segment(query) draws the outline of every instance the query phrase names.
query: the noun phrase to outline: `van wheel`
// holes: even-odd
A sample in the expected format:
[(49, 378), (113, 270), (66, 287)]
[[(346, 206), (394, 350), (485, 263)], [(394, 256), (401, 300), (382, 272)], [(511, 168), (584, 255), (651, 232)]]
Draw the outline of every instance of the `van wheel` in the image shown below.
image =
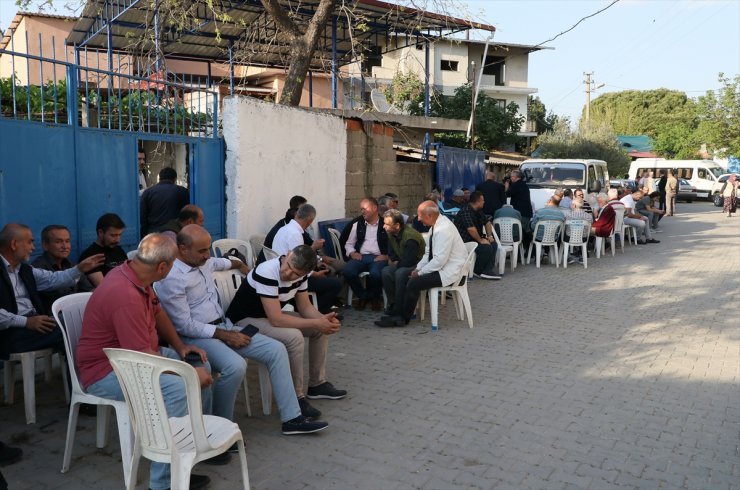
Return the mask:
[(723, 204), (723, 200), (722, 196), (718, 193), (717, 193), (713, 195), (713, 202), (714, 206), (719, 207), (721, 207)]

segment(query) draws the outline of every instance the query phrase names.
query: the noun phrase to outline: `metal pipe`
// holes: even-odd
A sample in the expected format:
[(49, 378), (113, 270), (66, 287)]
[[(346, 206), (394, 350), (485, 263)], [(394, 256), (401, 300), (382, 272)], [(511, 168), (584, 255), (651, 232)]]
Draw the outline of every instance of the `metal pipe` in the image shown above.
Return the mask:
[(467, 139), (471, 139), (471, 133), (473, 125), (473, 120), (475, 111), (475, 107), (477, 103), (478, 94), (479, 92), (486, 60), (489, 43), (494, 39), (495, 32), (486, 38), (483, 57), (483, 61), (481, 64), (481, 69), (478, 78), (477, 88), (476, 86), (473, 99), (473, 106), (471, 112), (471, 117), (469, 121), (467, 132)]
[(331, 62), (332, 78), (332, 108), (335, 109), (338, 107), (338, 103), (337, 98), (338, 98), (337, 61), (337, 44), (336, 40), (337, 28), (337, 23), (336, 16), (332, 16), (332, 58)]

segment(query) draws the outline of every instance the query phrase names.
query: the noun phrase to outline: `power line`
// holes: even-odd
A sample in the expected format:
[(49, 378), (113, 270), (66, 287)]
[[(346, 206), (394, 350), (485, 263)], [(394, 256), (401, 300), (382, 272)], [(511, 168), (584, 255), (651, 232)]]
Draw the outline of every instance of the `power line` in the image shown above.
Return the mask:
[(579, 20), (572, 26), (568, 29), (559, 33), (553, 37), (532, 47), (537, 48), (547, 43), (552, 41), (576, 28), (578, 25), (587, 19), (595, 16), (608, 9), (621, 0), (613, 0), (610, 4), (603, 8), (589, 15), (584, 17)]

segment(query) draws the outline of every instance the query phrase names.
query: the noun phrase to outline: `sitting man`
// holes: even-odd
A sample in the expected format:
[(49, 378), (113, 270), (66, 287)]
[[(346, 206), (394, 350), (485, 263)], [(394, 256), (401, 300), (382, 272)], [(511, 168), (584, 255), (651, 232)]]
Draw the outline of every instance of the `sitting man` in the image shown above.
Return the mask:
[[(493, 234), (492, 226), (483, 212), (484, 200), (482, 192), (478, 191), (471, 194), (469, 203), (463, 206), (455, 216), (453, 221), (464, 243), (477, 242), (476, 259), (474, 269), (474, 275), (479, 278), (489, 280), (498, 280), (502, 277), (494, 273), (494, 268), (497, 246)], [(486, 237), (483, 236), (484, 227), (486, 231)]]
[(559, 207), (565, 210), (570, 210), (572, 206), (572, 198), (573, 194), (571, 189), (567, 188), (563, 190), (562, 196), (559, 203)]
[[(378, 211), (378, 204), (375, 198), (369, 197), (364, 199), (360, 203), (362, 218), (352, 224), (345, 246), (345, 252), (349, 259), (344, 268), (344, 277), (358, 299), (358, 310), (364, 309), (367, 303), (371, 303), (372, 309), (379, 312), (382, 308), (382, 269), (387, 265), (388, 243), (388, 237), (382, 225)], [(367, 285), (365, 288), (360, 280), (359, 273), (368, 271)]]
[(188, 204), (181, 209), (176, 219), (171, 220), (158, 231), (176, 242), (178, 234), (182, 228), (190, 224), (195, 224), (203, 226), (204, 222), (204, 215), (202, 210), (197, 206), (192, 204)]
[[(285, 217), (280, 219), (275, 223), (266, 236), (263, 245), (274, 250), (274, 239), (278, 231), (286, 225), (293, 219), (298, 208), (307, 202), (306, 198), (299, 195), (294, 195), (289, 202), (289, 207), (285, 214)], [(263, 249), (262, 251), (261, 249), (256, 261), (257, 266), (266, 260)], [(303, 238), (304, 244), (312, 246), (314, 242), (308, 234), (304, 233)], [(324, 240), (317, 240), (316, 245), (311, 247), (317, 250), (324, 245)]]
[[(521, 213), (512, 206), (508, 204), (504, 204), (501, 208), (497, 209), (493, 215), (493, 219), (494, 221), (499, 218), (513, 218), (517, 220), (521, 223), (522, 219)], [(514, 227), (512, 233), (512, 239), (516, 242), (521, 240), (521, 237), (519, 235), (519, 228)], [(494, 222), (494, 229), (500, 238), (500, 231), (497, 224)], [(522, 229), (524, 233), (524, 231), (522, 225)]]
[[(389, 198), (388, 202), (387, 202), (389, 209), (398, 209), (399, 205), (399, 199), (398, 195), (392, 192), (387, 192), (384, 196)], [(409, 217), (407, 214), (403, 213), (402, 214), (404, 220), (404, 224), (408, 223)]]
[[(69, 259), (71, 248), (71, 238), (69, 229), (62, 225), (48, 225), (41, 231), (41, 241), (44, 253), (33, 261), (31, 265), (36, 268), (51, 271), (63, 271), (75, 266)], [(51, 306), (56, 299), (69, 294), (92, 291), (94, 288), (85, 275), (82, 275), (77, 283), (67, 288), (39, 292), (46, 311), (51, 311)]]
[(603, 193), (599, 193), (596, 198), (599, 206), (599, 213), (596, 220), (593, 221), (592, 228), (592, 235), (595, 236), (605, 238), (610, 236), (615, 226), (616, 214), (613, 206), (609, 204), (607, 194)]
[(465, 197), (465, 193), (463, 189), (457, 189), (453, 191), (450, 200), (444, 202), (443, 204), (444, 210), (452, 213), (460, 210), (466, 203)]
[(30, 266), (27, 262), (34, 248), (32, 231), (27, 225), (11, 223), (4, 226), (0, 233), (0, 314), (0, 360), (7, 360), (10, 353), (26, 352), (49, 348), (64, 353), (64, 345), (61, 331), (41, 298), (40, 292), (72, 288), (84, 273), (100, 265), (105, 258), (101, 255), (93, 255), (77, 265), (61, 271), (48, 271)]
[(321, 414), (306, 403), (299, 405), (293, 388), (287, 352), (281, 343), (259, 333), (250, 337), (241, 333), (239, 328), (226, 318), (219, 302), (212, 271), (238, 269), (245, 274), (249, 272), (246, 264), (236, 259), (210, 257), (211, 235), (199, 225), (192, 224), (184, 227), (178, 235), (177, 243), (178, 253), (173, 267), (168, 276), (156, 284), (159, 299), (175, 328), (185, 342), (202, 348), (206, 353), (212, 368), (220, 374), (213, 387), (213, 414), (232, 420), (237, 393), (242, 384), (247, 368), (244, 358), (253, 359), (267, 366), (270, 372), (274, 395), (281, 414), (282, 430), (285, 435), (309, 433), (324, 429), (328, 424), (322, 422), (309, 422), (303, 415), (317, 417)]
[[(533, 233), (535, 232), (537, 223), (543, 220), (552, 220), (561, 222), (561, 223), (565, 221), (565, 216), (562, 210), (559, 209), (558, 198), (554, 194), (547, 202), (545, 207), (536, 210), (530, 222), (530, 228)], [(541, 227), (534, 238), (535, 241), (541, 241), (543, 237), (544, 231)]]
[[(335, 388), (326, 378), (326, 365), (328, 346), (328, 336), (339, 331), (341, 325), (334, 312), (322, 314), (311, 304), (307, 292), (307, 276), (317, 265), (317, 255), (308, 245), (301, 245), (291, 250), (287, 255), (268, 260), (253, 269), (242, 283), (226, 313), (229, 319), (242, 327), (251, 324), (259, 328), (261, 333), (282, 342), (287, 348), (295, 392), (299, 400), (306, 396), (310, 399), (342, 399), (348, 392)], [(308, 355), (309, 375), (307, 395), (304, 389), (304, 336), (309, 339)], [(291, 300), (295, 301), (296, 313), (285, 313), (281, 308)]]
[[(297, 210), (293, 219), (287, 224), (278, 230), (272, 243), (272, 249), (280, 255), (287, 255), (291, 250), (300, 245), (306, 244), (307, 231), (316, 217), (316, 209), (308, 203), (304, 203)], [(323, 314), (329, 313), (342, 287), (341, 281), (337, 278), (328, 276), (330, 266), (320, 263), (317, 269), (310, 274), (308, 280), (308, 291), (316, 293), (318, 302), (317, 309)], [(313, 245), (309, 245), (315, 251), (322, 247), (324, 239), (312, 241)]]
[(417, 212), (420, 221), (431, 228), (425, 249), (424, 255), (410, 275), (404, 290), (403, 302), (400, 308), (401, 315), (385, 316), (374, 323), (381, 327), (401, 327), (408, 324), (416, 307), (421, 291), (436, 287), (452, 284), (459, 277), (468, 255), (467, 249), (454, 224), (446, 217), (441, 215), (438, 205), (432, 201), (424, 201), (419, 206)]
[(96, 226), (97, 240), (81, 253), (79, 258), (79, 262), (93, 255), (104, 254), (105, 260), (101, 266), (93, 270), (88, 272), (88, 277), (93, 286), (97, 287), (111, 270), (127, 260), (127, 255), (119, 245), (124, 230), (126, 226), (119, 216), (113, 213), (108, 213), (101, 216), (98, 220)]
[[(653, 239), (650, 231), (649, 218), (641, 214), (636, 211), (636, 203), (642, 199), (643, 195), (641, 190), (636, 190), (631, 193), (626, 194), (620, 201), (625, 206), (624, 224), (631, 226), (637, 231), (638, 244), (653, 243), (661, 243), (657, 240)], [(644, 236), (644, 240), (639, 238)]]
[(659, 203), (660, 193), (657, 191), (648, 194), (648, 189), (646, 186), (643, 190), (643, 197), (635, 202), (635, 210), (641, 215), (648, 218), (648, 221), (652, 232), (659, 233), (663, 231), (657, 226), (661, 217), (665, 212), (658, 207)]
[(176, 184), (177, 178), (177, 173), (175, 169), (170, 167), (165, 167), (159, 171), (159, 182), (155, 185), (146, 189), (140, 197), (140, 223), (142, 236), (160, 229), (171, 220), (177, 218), (178, 214), (183, 207), (190, 203), (188, 189)]
[(390, 315), (401, 316), (401, 307), (406, 284), (410, 274), (416, 267), (424, 252), (425, 243), (421, 234), (410, 226), (406, 225), (402, 214), (397, 209), (391, 209), (384, 213), (384, 226), (389, 238), (389, 265), (383, 269), (382, 274), (383, 287), (389, 302), (386, 314)]
[[(166, 277), (173, 265), (178, 248), (172, 240), (160, 234), (150, 234), (140, 242), (135, 258), (113, 269), (90, 298), (85, 310), (76, 361), (81, 383), (86, 392), (96, 396), (123, 401), (125, 396), (103, 348), (121, 348), (181, 360), (191, 353), (198, 354), (205, 366), (195, 368), (201, 383), (204, 413), (210, 413), (212, 380), (204, 351), (194, 346), (185, 345), (179, 337), (152, 288), (153, 283)], [(187, 401), (184, 382), (178, 375), (163, 374), (160, 381), (167, 413), (170, 417), (184, 416), (187, 412)], [(151, 462), (149, 488), (155, 490), (161, 490), (170, 488), (170, 464)], [(208, 485), (210, 477), (192, 474), (189, 489), (200, 489)], [(231, 456), (228, 452), (209, 461), (214, 464), (225, 464)], [(159, 347), (159, 338), (169, 344), (171, 348)]]

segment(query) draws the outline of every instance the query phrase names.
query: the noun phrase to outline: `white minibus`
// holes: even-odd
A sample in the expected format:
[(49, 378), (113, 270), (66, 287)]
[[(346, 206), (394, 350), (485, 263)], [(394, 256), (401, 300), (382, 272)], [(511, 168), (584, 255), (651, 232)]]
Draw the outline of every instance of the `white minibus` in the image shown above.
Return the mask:
[(524, 161), (520, 168), (524, 175), (524, 179), (530, 190), (530, 197), (535, 209), (543, 208), (556, 189), (561, 188), (574, 190), (578, 188), (583, 189), (586, 193), (606, 191), (608, 189), (609, 177), (606, 162), (602, 160), (584, 159), (532, 159)]
[(685, 179), (697, 189), (697, 198), (709, 198), (716, 183), (719, 176), (723, 174), (724, 170), (717, 164), (710, 160), (668, 160), (660, 158), (639, 158), (631, 163), (629, 171), (629, 178), (633, 180), (639, 180), (644, 172), (647, 170), (656, 181), (659, 177), (662, 170), (674, 169), (674, 176), (678, 179)]

